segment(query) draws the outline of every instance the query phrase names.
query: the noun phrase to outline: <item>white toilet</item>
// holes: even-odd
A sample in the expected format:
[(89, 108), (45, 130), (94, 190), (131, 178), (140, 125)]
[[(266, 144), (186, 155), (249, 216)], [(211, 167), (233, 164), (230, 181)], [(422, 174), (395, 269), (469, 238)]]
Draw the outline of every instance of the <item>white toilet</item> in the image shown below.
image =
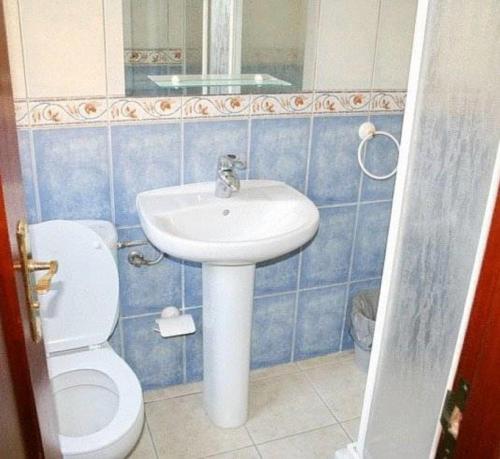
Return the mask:
[(59, 422), (60, 444), (64, 458), (122, 459), (132, 450), (140, 435), (144, 420), (143, 398), (139, 381), (130, 367), (114, 351), (107, 342), (117, 322), (119, 303), (119, 284), (116, 260), (117, 229), (110, 223), (102, 221), (68, 221), (54, 220), (30, 226), (33, 257), (39, 260), (58, 260), (59, 270), (53, 280), (51, 289), (47, 294), (39, 296), (43, 332), (48, 359), (49, 374), (52, 382)]

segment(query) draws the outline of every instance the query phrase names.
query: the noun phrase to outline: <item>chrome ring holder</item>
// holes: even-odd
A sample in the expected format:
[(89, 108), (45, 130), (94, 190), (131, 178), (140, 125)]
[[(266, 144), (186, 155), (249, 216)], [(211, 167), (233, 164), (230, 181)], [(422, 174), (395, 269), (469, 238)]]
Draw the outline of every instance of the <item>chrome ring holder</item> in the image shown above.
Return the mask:
[(373, 123), (369, 122), (365, 122), (360, 126), (359, 131), (359, 137), (362, 139), (359, 145), (357, 153), (359, 166), (366, 175), (371, 178), (375, 180), (385, 180), (395, 175), (397, 171), (397, 164), (393, 171), (385, 175), (379, 176), (374, 174), (367, 170), (363, 162), (363, 148), (367, 141), (373, 138), (377, 135), (381, 135), (389, 138), (395, 145), (399, 154), (400, 147), (399, 143), (395, 137), (389, 133), (384, 131), (377, 131)]

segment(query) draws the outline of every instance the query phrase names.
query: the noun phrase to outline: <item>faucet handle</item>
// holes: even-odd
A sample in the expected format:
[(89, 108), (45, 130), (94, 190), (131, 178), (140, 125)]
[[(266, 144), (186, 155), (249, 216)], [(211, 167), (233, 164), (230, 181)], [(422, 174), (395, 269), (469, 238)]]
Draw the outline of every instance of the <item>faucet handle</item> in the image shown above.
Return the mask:
[(231, 154), (226, 154), (228, 155), (223, 155), (219, 157), (219, 168), (226, 169), (245, 169), (246, 167), (246, 162), (242, 160), (239, 159), (237, 155)]

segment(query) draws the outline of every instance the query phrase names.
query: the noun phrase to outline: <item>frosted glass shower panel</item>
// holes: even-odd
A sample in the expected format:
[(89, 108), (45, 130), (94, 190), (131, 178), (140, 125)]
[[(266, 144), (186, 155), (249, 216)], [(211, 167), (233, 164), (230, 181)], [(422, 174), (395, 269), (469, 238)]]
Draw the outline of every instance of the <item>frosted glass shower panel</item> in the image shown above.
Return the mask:
[(420, 459), (429, 457), (463, 313), (495, 162), (499, 139), (500, 109), (498, 78), (500, 71), (500, 55), (498, 51), (500, 24), (500, 3), (496, 0), (477, 2), (442, 0), (429, 3), (422, 61), (409, 155), (409, 162), (403, 197), (403, 208), (396, 245), (396, 257), (389, 283), (389, 300), (369, 419), (364, 445), (360, 445), (364, 458), (397, 458)]

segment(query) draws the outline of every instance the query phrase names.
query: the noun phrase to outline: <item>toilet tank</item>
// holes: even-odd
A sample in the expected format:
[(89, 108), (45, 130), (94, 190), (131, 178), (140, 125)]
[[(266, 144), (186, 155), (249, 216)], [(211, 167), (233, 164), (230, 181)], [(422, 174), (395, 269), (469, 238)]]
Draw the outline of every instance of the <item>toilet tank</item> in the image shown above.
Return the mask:
[(102, 220), (76, 220), (76, 222), (88, 227), (98, 234), (106, 245), (111, 251), (115, 260), (115, 263), (117, 263), (117, 247), (118, 237), (116, 228), (114, 224), (108, 221)]

